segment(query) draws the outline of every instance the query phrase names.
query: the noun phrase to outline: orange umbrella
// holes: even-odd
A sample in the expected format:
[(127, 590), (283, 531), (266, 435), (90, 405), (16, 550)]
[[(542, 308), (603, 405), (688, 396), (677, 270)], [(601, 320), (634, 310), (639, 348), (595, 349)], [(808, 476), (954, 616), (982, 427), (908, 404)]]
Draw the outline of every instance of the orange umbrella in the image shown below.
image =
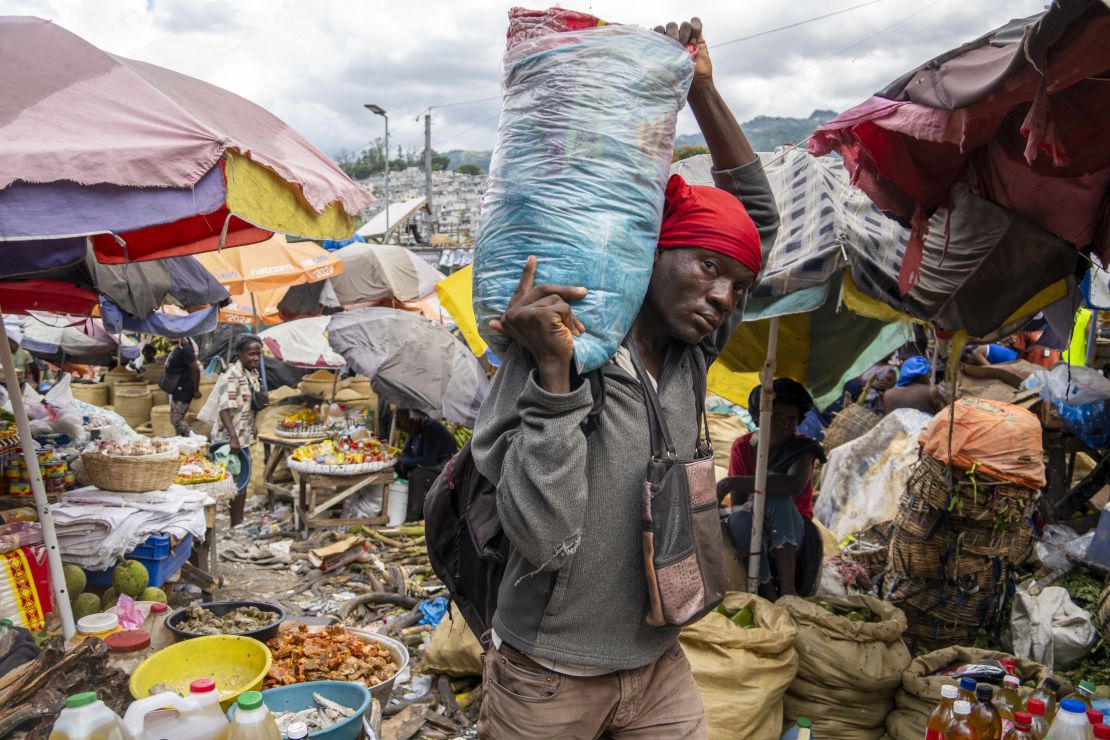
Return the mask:
[(232, 295), (230, 303), (219, 310), (219, 321), (223, 323), (231, 323), (249, 326), (259, 323), (269, 326), (280, 324), (283, 320), (278, 309), (278, 305), (286, 293), (287, 288), (284, 287), (247, 294)]

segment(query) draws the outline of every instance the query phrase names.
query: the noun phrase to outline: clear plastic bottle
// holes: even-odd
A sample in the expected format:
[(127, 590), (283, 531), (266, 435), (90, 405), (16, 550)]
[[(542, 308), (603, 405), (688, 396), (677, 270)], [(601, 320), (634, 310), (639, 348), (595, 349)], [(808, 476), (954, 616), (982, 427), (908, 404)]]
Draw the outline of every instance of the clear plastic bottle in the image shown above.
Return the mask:
[(1086, 708), (1080, 700), (1069, 698), (1060, 702), (1059, 710), (1049, 729), (1048, 736), (1054, 740), (1088, 740), (1091, 736), (1090, 724), (1086, 716)]
[(1014, 675), (1008, 674), (1004, 677), (1002, 689), (995, 695), (994, 702), (995, 706), (1004, 720), (1014, 720), (1014, 714), (1024, 708), (1018, 690), (1021, 681)]
[(972, 708), (972, 721), (980, 735), (980, 740), (1001, 740), (1002, 734), (1002, 717), (992, 702), (994, 693), (993, 687), (988, 684), (981, 683), (976, 686), (977, 703)]
[(937, 706), (932, 712), (927, 720), (925, 738), (927, 740), (944, 740), (945, 734), (952, 719), (953, 704), (958, 699), (959, 691), (958, 686), (947, 684), (941, 688), (941, 700)]
[(945, 735), (945, 740), (981, 740), (981, 736), (971, 720), (972, 707), (970, 703), (961, 699), (956, 701), (953, 706), (953, 718)]
[(1039, 688), (1026, 699), (1026, 706), (1028, 709), (1028, 702), (1035, 699), (1043, 702), (1044, 706), (1044, 716), (1048, 722), (1052, 721), (1056, 714), (1058, 693), (1061, 688), (1060, 684), (1054, 677), (1049, 677), (1044, 680)]
[(247, 691), (238, 697), (236, 710), (233, 715), (227, 740), (283, 740), (282, 735), (271, 712), (264, 702), (261, 693), (256, 691)]
[(812, 722), (809, 718), (803, 717), (798, 717), (794, 726), (788, 729), (782, 736), (781, 740), (814, 740), (814, 736), (812, 732)]
[(66, 700), (65, 705), (54, 724), (48, 740), (131, 740), (131, 736), (126, 729), (118, 715), (99, 700), (95, 692), (88, 692), (69, 696)]
[(1088, 680), (1081, 680), (1075, 691), (1067, 697), (1082, 702), (1087, 710), (1092, 708), (1091, 700), (1094, 696), (1097, 687), (1094, 683)]
[(1014, 713), (1013, 726), (1003, 737), (1003, 740), (1037, 740), (1032, 730), (1032, 719), (1029, 713), (1024, 711), (1018, 711)]
[(1029, 698), (1026, 703), (1026, 710), (1031, 716), (1031, 726), (1034, 737), (1038, 740), (1043, 740), (1048, 733), (1049, 725), (1045, 713), (1045, 703), (1042, 699)]

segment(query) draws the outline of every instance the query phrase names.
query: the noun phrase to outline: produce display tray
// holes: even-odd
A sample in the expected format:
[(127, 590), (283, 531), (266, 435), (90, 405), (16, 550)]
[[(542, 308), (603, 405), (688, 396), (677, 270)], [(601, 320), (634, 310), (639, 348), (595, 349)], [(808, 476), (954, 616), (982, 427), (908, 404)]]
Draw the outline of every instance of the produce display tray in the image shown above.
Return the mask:
[[(149, 587), (161, 588), (170, 577), (175, 574), (188, 559), (192, 551), (193, 537), (190, 533), (173, 548), (170, 536), (157, 534), (152, 536), (125, 556), (126, 559), (135, 560), (142, 563), (149, 573)], [(94, 586), (112, 586), (112, 568), (102, 571), (92, 571), (86, 570), (87, 584)], [(152, 556), (140, 554), (140, 552), (156, 553)]]
[(290, 459), (286, 461), (288, 467), (295, 472), (302, 474), (310, 474), (344, 476), (360, 475), (377, 472), (391, 468), (395, 462), (392, 458), (387, 460), (351, 465), (329, 465), (312, 462), (307, 462)]

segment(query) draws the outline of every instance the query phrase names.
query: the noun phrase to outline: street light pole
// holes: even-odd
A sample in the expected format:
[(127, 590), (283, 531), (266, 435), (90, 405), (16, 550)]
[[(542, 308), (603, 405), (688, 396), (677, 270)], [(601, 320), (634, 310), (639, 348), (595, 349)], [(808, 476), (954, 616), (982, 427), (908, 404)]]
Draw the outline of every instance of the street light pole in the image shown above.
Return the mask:
[(389, 218), (390, 192), (389, 181), (389, 141), (388, 118), (387, 112), (379, 106), (374, 104), (363, 104), (366, 109), (375, 114), (380, 115), (384, 118), (385, 126), (385, 161), (384, 165), (385, 185), (385, 233), (383, 236), (383, 242), (388, 236), (390, 223)]

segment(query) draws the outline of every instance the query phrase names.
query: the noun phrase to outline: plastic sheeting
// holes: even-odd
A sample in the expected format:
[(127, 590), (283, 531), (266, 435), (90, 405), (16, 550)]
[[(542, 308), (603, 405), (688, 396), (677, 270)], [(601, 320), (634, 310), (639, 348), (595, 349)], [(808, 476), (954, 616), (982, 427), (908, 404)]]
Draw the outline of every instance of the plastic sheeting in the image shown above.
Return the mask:
[(1025, 581), (1018, 586), (1014, 598), (1010, 624), (1015, 656), (1036, 661), (1054, 669), (1068, 668), (1083, 658), (1098, 639), (1098, 634), (1087, 611), (1073, 603), (1066, 589), (1052, 586), (1041, 588), (1033, 581)]
[(508, 346), (505, 337), (487, 328), (488, 322), (502, 314), (518, 284), (523, 265), (530, 254), (538, 256), (537, 282), (584, 286), (590, 293), (573, 307), (587, 331), (575, 339), (575, 361), (580, 372), (595, 369), (610, 359), (631, 327), (648, 287), (662, 214), (663, 196), (672, 154), (676, 114), (684, 103), (693, 75), (693, 57), (674, 40), (654, 32), (630, 26), (605, 26), (542, 36), (513, 44), (504, 57), (503, 107), (475, 251), (474, 304), (480, 334), (498, 352)]
[(897, 512), (900, 495), (909, 477), (912, 465), (918, 459), (918, 437), (932, 419), (930, 415), (911, 409), (898, 409), (882, 419), (878, 425), (865, 435), (838, 447), (829, 454), (822, 477), (819, 496), (814, 509), (815, 517), (828, 527), (839, 540), (875, 525), (893, 521)]

